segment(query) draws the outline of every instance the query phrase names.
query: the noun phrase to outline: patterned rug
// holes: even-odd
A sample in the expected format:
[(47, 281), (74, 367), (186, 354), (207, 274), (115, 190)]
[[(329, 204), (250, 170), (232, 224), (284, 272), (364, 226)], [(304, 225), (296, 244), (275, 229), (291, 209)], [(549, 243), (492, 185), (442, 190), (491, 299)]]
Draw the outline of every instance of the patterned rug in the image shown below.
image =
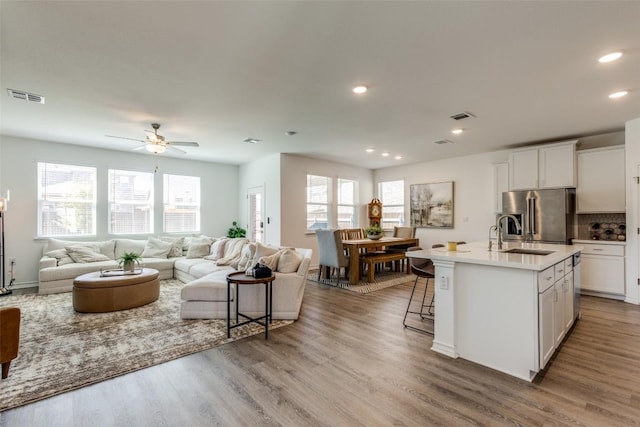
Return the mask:
[[(29, 403), (144, 368), (178, 358), (256, 334), (265, 332), (263, 327), (252, 323), (233, 330), (231, 339), (226, 338), (226, 320), (181, 320), (179, 316), (180, 290), (184, 284), (176, 280), (161, 281), (160, 298), (155, 302), (139, 308), (110, 313), (90, 314), (77, 313), (73, 310), (71, 293), (45, 295), (29, 294), (3, 297), (0, 301), (0, 306), (16, 306), (21, 308), (21, 338), (19, 356), (12, 362), (8, 378), (0, 381), (0, 411)], [(292, 321), (274, 320), (270, 328), (276, 328), (293, 323)]]
[(310, 271), (308, 277), (309, 281), (335, 287), (357, 293), (364, 294), (409, 282), (413, 283), (416, 276), (412, 274), (407, 274), (404, 272), (398, 272), (386, 271), (376, 274), (374, 282), (367, 282), (366, 279), (361, 279), (357, 285), (350, 285), (347, 280), (349, 279), (341, 278), (336, 286), (336, 278), (332, 276), (331, 280), (325, 279), (317, 280), (318, 273), (317, 269), (314, 271)]

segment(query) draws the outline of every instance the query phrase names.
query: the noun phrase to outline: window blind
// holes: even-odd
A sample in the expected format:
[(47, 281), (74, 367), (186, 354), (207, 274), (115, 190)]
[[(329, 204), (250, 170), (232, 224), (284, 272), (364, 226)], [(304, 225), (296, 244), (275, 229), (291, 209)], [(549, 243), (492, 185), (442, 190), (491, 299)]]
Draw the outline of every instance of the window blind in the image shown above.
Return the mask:
[(164, 232), (171, 233), (192, 233), (200, 231), (200, 216), (201, 200), (200, 177), (164, 174), (163, 177), (163, 200), (164, 204), (163, 215), (163, 226)]
[(153, 233), (153, 214), (154, 210), (153, 183), (153, 173), (109, 169), (108, 174), (108, 215), (109, 219), (108, 230), (110, 234), (142, 234)]

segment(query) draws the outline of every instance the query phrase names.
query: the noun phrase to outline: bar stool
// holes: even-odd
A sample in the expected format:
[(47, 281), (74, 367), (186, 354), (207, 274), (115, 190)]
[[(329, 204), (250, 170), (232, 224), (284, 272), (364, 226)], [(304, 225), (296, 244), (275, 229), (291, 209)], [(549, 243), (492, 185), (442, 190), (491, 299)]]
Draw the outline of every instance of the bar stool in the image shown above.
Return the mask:
[[(428, 288), (429, 280), (435, 278), (434, 267), (432, 261), (428, 259), (424, 260), (419, 260), (415, 258), (409, 257), (409, 266), (412, 273), (416, 275), (416, 277), (404, 317), (403, 323), (404, 327), (413, 330), (430, 335), (433, 335), (433, 331), (431, 331), (407, 324), (407, 316), (410, 314), (414, 314), (419, 315), (421, 320), (429, 320), (433, 323), (434, 317), (433, 309), (434, 307), (434, 297), (433, 295), (429, 304), (425, 304), (425, 301)], [(419, 278), (425, 278), (426, 280), (425, 286), (419, 311), (411, 310), (411, 306), (418, 282)], [(407, 249), (407, 252), (423, 249), (419, 247), (412, 247)]]

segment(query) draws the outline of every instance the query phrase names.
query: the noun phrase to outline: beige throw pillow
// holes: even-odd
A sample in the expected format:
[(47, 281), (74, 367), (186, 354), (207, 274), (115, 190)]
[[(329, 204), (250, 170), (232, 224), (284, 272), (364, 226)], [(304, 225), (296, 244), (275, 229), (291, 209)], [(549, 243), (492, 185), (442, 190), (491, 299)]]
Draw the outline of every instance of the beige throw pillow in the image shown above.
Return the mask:
[(173, 242), (167, 242), (156, 238), (150, 237), (147, 242), (141, 256), (147, 258), (162, 258), (166, 259), (173, 246)]
[(257, 241), (255, 253), (251, 262), (251, 267), (255, 266), (261, 257), (268, 256), (272, 255), (278, 252), (281, 249), (265, 245)]
[(62, 265), (74, 263), (74, 261), (68, 254), (66, 250), (67, 249), (61, 248), (63, 249), (58, 249), (47, 252), (43, 255), (53, 258), (56, 258), (57, 262), (57, 266), (62, 266)]
[(277, 269), (280, 256), (280, 252), (277, 252), (271, 255), (258, 258), (258, 262), (265, 265), (275, 272)]
[(171, 242), (172, 244), (171, 248), (166, 258), (179, 257), (183, 256), (183, 247), (185, 239), (184, 237), (176, 238), (165, 236), (161, 236), (160, 239), (166, 242)]
[(300, 265), (302, 258), (295, 250), (289, 249), (285, 249), (281, 251), (277, 267), (277, 271), (283, 273), (292, 273), (296, 272)]
[(209, 254), (210, 249), (211, 245), (211, 240), (202, 238), (192, 238), (189, 247), (186, 258), (200, 258), (204, 257)]
[(216, 261), (219, 259), (223, 258), (225, 250), (225, 245), (229, 239), (225, 238), (222, 238), (215, 241), (211, 246), (210, 252), (206, 259)]
[(243, 246), (240, 257), (237, 267), (238, 270), (243, 271), (247, 270), (248, 268), (252, 268), (251, 262), (255, 254), (256, 249), (256, 245), (254, 243), (250, 243)]
[(97, 252), (95, 252), (91, 249), (83, 246), (67, 246), (65, 248), (68, 255), (72, 258), (74, 262), (79, 263), (86, 263), (103, 261), (107, 261), (110, 259), (107, 256)]

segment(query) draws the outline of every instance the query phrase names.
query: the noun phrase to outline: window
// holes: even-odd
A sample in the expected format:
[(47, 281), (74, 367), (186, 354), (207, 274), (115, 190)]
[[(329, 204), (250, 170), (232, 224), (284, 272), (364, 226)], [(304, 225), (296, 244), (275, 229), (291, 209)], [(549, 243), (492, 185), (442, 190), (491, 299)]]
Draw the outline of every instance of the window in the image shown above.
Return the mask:
[(37, 234), (41, 237), (64, 236), (88, 236), (96, 234), (96, 169), (91, 167), (45, 163), (38, 162), (38, 227)]
[(378, 195), (383, 205), (382, 210), (382, 229), (391, 229), (395, 226), (402, 226), (404, 223), (404, 180), (399, 180), (395, 181), (378, 182)]
[(163, 230), (167, 233), (191, 233), (200, 231), (200, 208), (201, 204), (200, 177), (163, 174), (163, 201), (164, 205), (163, 216)]
[(108, 174), (108, 233), (113, 234), (144, 234), (153, 232), (153, 208), (154, 204), (153, 189), (153, 173), (117, 170), (109, 169)]
[(325, 229), (329, 228), (330, 217), (329, 216), (329, 204), (330, 196), (331, 178), (327, 177), (311, 175), (307, 175), (307, 230)]
[(337, 183), (337, 211), (337, 224), (338, 228), (355, 228), (358, 223), (356, 200), (356, 181), (338, 178)]

